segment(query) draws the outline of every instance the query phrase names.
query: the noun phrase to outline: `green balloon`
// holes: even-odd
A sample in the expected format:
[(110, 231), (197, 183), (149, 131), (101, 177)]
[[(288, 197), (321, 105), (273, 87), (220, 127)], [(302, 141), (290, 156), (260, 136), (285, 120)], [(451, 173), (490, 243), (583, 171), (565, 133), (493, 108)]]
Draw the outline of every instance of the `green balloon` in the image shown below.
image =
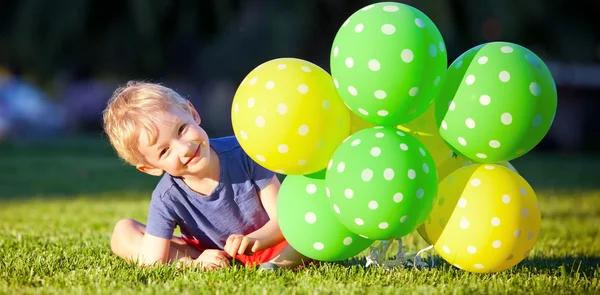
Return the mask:
[(416, 137), (392, 127), (384, 127), (380, 126), (361, 130), (353, 134), (336, 149), (327, 168), (326, 185), (330, 193), (330, 199), (338, 218), (349, 230), (366, 238), (377, 240), (400, 238), (413, 231), (424, 222), (431, 212), (437, 192), (438, 177), (433, 158), (426, 148)]
[(392, 2), (381, 2), (364, 7), (350, 16), (337, 32), (331, 49), (330, 62), (332, 76), (339, 94), (346, 104), (357, 116), (375, 125), (394, 126), (409, 122), (425, 112), (439, 92), (442, 78), (447, 66), (447, 54), (443, 37), (431, 19), (421, 11), (407, 4)]
[(290, 245), (300, 253), (310, 258), (322, 261), (338, 261), (353, 257), (369, 247), (374, 241), (363, 238), (353, 233), (343, 226), (337, 219), (333, 209), (328, 200), (325, 187), (325, 169), (321, 172), (308, 175), (288, 175), (283, 181), (279, 192), (277, 204), (277, 215), (281, 231)]
[(464, 157), (478, 163), (495, 163), (513, 160), (533, 149), (549, 131), (557, 109), (557, 90), (551, 73), (543, 61), (531, 51), (517, 44), (506, 42), (490, 42), (471, 48), (456, 59), (447, 70), (440, 95), (436, 102), (436, 122), (442, 137), (453, 150)]

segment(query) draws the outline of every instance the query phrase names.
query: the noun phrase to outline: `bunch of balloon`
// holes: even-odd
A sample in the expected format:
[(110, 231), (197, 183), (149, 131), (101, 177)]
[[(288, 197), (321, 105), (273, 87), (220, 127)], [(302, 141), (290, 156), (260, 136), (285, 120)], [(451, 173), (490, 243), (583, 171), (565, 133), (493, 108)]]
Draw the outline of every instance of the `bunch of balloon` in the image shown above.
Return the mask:
[(476, 46), (460, 55), (447, 69), (440, 94), (435, 103), (435, 122), (440, 135), (452, 152), (474, 163), (453, 171), (441, 179), (434, 208), (419, 232), (448, 263), (465, 270), (478, 273), (490, 273), (505, 270), (518, 264), (528, 256), (536, 243), (540, 234), (541, 214), (536, 194), (530, 184), (507, 162), (522, 156), (534, 148), (547, 133), (553, 121), (557, 105), (557, 93), (553, 78), (548, 68), (538, 56), (523, 46), (507, 42), (491, 42)]

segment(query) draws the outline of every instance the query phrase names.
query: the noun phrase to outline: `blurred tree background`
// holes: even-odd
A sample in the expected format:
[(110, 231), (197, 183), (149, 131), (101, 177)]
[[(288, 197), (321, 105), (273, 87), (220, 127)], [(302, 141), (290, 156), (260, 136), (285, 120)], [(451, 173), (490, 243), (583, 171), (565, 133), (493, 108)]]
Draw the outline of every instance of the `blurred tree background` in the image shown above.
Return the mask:
[[(330, 46), (340, 25), (357, 9), (377, 1), (351, 0), (210, 0), (198, 1), (186, 0), (60, 1), (22, 0), (18, 1), (3, 1), (0, 5), (0, 64), (6, 77), (22, 79), (44, 94), (40, 96), (60, 107), (64, 120), (56, 123), (55, 136), (77, 132), (100, 132), (99, 114), (113, 89), (131, 79), (142, 79), (165, 83), (175, 89), (198, 105), (212, 137), (232, 134), (229, 116), (230, 104), (238, 84), (249, 71), (262, 62), (279, 57), (296, 57), (309, 60), (328, 70)], [(600, 0), (569, 1), (519, 0), (417, 0), (411, 1), (395, 1), (412, 5), (426, 13), (436, 24), (444, 36), (450, 63), (463, 52), (482, 43), (501, 40), (520, 44), (534, 51), (551, 67), (559, 89), (559, 103), (557, 116), (550, 134), (540, 147), (567, 151), (600, 150), (600, 146), (591, 134), (600, 129), (594, 114), (600, 110), (600, 25), (594, 21), (600, 12)], [(16, 100), (4, 91), (5, 110)], [(14, 138), (28, 134), (22, 130), (8, 133)], [(2, 101), (0, 97), (0, 116), (2, 116)]]

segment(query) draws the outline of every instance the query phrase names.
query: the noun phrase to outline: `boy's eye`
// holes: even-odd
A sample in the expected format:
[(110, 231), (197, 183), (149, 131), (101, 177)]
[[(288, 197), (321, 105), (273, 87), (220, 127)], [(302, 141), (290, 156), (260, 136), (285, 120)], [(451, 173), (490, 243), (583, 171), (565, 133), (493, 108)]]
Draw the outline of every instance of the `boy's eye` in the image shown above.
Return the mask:
[(168, 148), (165, 148), (161, 150), (159, 156), (161, 157), (167, 152)]
[(187, 124), (184, 124), (180, 126), (178, 130), (178, 134), (181, 135), (185, 128)]

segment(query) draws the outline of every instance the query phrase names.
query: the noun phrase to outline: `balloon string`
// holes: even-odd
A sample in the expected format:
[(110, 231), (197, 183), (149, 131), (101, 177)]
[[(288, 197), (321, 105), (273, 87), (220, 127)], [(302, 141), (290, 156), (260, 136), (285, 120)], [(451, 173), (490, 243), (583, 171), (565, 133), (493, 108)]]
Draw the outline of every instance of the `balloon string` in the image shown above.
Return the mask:
[[(433, 268), (435, 264), (434, 263), (434, 259), (432, 254), (427, 251), (431, 250), (433, 247), (433, 245), (430, 245), (420, 250), (415, 254), (415, 259), (414, 257), (415, 262), (413, 266), (415, 267), (413, 268), (417, 268), (417, 263), (418, 261), (420, 265), (422, 261), (420, 256), (422, 253), (426, 253), (430, 256), (431, 264), (430, 268)], [(427, 266), (427, 264), (424, 265)]]
[[(434, 262), (433, 255), (427, 251), (431, 250), (434, 247), (431, 245), (418, 251), (417, 253), (413, 255), (408, 252), (402, 242), (402, 239), (396, 239), (398, 242), (398, 250), (395, 259), (386, 259), (386, 253), (394, 240), (383, 240), (376, 246), (370, 247), (370, 252), (366, 257), (366, 263), (365, 267), (372, 265), (379, 268), (389, 269), (400, 266), (401, 267), (412, 267), (417, 270), (421, 267), (427, 267), (434, 268)], [(424, 262), (420, 256), (422, 253), (428, 253), (431, 257), (431, 266)]]

